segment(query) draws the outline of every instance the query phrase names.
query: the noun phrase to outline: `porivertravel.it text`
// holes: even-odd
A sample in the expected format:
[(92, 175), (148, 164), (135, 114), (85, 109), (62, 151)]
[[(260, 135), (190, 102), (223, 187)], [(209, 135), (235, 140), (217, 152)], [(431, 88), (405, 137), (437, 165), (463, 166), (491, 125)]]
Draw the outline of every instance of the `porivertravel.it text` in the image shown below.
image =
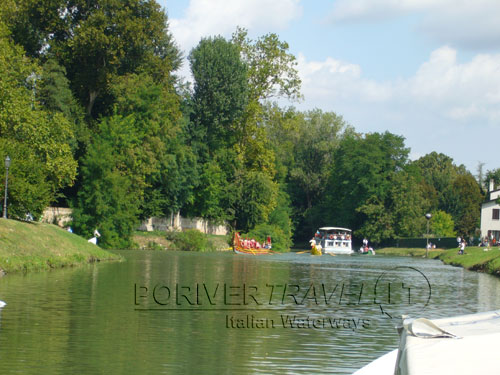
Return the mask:
[(374, 303), (373, 296), (363, 283), (356, 284), (347, 282), (328, 285), (323, 283), (303, 285), (285, 283), (281, 284), (250, 285), (246, 284), (236, 285), (225, 283), (217, 283), (213, 284), (199, 283), (192, 285), (185, 285), (177, 283), (173, 285), (167, 285), (159, 283), (155, 285), (148, 285), (134, 284), (134, 302), (135, 306), (161, 307), (165, 306), (194, 308), (199, 307), (212, 307), (260, 306), (321, 305), (325, 306), (332, 305), (354, 305)]

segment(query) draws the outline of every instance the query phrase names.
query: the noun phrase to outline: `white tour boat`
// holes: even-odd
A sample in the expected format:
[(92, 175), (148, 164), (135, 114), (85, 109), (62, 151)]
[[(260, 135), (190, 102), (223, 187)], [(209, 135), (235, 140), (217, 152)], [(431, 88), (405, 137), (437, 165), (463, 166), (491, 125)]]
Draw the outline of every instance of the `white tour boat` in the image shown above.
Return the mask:
[(324, 253), (339, 254), (353, 254), (352, 245), (352, 232), (350, 229), (338, 227), (321, 227), (317, 232), (315, 237), (316, 241), (320, 241), (322, 248)]

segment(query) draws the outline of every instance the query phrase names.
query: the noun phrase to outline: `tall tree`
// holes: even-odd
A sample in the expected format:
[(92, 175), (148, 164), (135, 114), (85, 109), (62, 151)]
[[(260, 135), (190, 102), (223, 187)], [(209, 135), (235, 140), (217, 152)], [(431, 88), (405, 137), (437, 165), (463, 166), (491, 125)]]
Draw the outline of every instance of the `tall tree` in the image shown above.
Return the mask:
[(483, 197), (480, 186), (474, 177), (470, 173), (468, 174), (458, 176), (453, 182), (451, 192), (451, 197), (450, 201), (454, 201), (452, 209), (449, 213), (453, 216), (455, 223), (455, 228), (461, 235), (473, 235), (476, 229), (479, 228), (480, 220), (480, 208)]
[[(39, 188), (42, 193), (40, 200), (46, 204), (55, 198), (56, 191), (73, 183), (76, 175), (76, 162), (73, 158), (70, 145), (74, 140), (73, 126), (63, 113), (47, 110), (40, 106), (36, 98), (34, 81), (29, 78), (42, 75), (42, 69), (35, 63), (25, 57), (23, 49), (10, 41), (9, 31), (0, 20), (0, 139), (20, 150), (16, 154), (34, 162), (32, 172), (25, 164), (17, 162), (17, 166), (25, 165), (21, 170), (29, 174), (18, 180), (27, 183), (40, 182), (41, 175), (46, 182)], [(33, 197), (23, 200), (22, 194), (18, 194), (19, 198), (20, 211), (31, 212), (37, 214), (41, 213), (40, 208)], [(28, 191), (30, 187), (18, 185), (21, 190)], [(15, 189), (10, 192), (15, 195)]]
[(140, 176), (131, 176), (127, 163), (134, 163), (135, 159), (134, 151), (138, 148), (139, 140), (135, 131), (132, 117), (122, 118), (117, 116), (112, 118), (103, 120), (100, 124), (101, 136), (96, 138), (89, 147), (88, 151), (83, 159), (81, 168), (82, 186), (79, 192), (73, 212), (74, 231), (82, 236), (91, 237), (96, 228), (101, 234), (100, 245), (109, 248), (120, 248), (129, 247), (131, 243), (130, 238), (138, 222), (139, 207), (142, 201), (141, 192), (134, 183), (140, 180)]
[(99, 123), (100, 136), (95, 138), (82, 161), (81, 169), (82, 187), (79, 192), (73, 211), (73, 216), (75, 232), (84, 236), (91, 236), (96, 228), (102, 234), (101, 243), (104, 247), (113, 248), (129, 247), (132, 232), (137, 224), (140, 206), (143, 200), (144, 176), (145, 171), (141, 165), (141, 135), (138, 131), (132, 115), (124, 118), (119, 115), (104, 119)]
[(332, 112), (325, 113), (318, 109), (313, 110), (298, 114), (296, 122), (297, 128), (295, 132), (290, 134), (294, 139), (294, 145), (293, 149), (294, 163), (290, 170), (290, 183), (296, 185), (299, 191), (303, 192), (305, 196), (305, 209), (310, 209), (315, 201), (318, 201), (322, 196), (333, 168), (334, 158), (334, 152), (347, 132), (352, 134), (352, 128), (347, 125), (341, 117)]
[[(393, 183), (394, 175), (403, 168), (407, 160), (409, 150), (404, 145), (404, 138), (390, 133), (386, 132), (382, 134), (378, 133), (367, 134), (363, 137), (357, 136), (349, 136), (342, 140), (335, 154), (335, 165), (329, 184), (328, 202), (329, 206), (329, 217), (335, 224), (355, 229), (360, 228), (367, 216), (373, 215), (381, 210), (375, 207), (387, 207), (387, 201)], [(365, 207), (364, 210), (355, 210), (359, 207)], [(371, 205), (376, 205), (372, 210)]]
[(463, 165), (458, 166), (453, 163), (453, 159), (443, 154), (433, 152), (412, 163), (417, 167), (424, 180), (430, 196), (434, 198), (431, 204), (432, 211), (440, 210), (452, 215), (456, 230), (462, 235), (472, 234), (478, 225), (480, 216), (480, 203), (482, 199), (482, 194), (480, 185), (466, 169)]
[(301, 97), (300, 91), (301, 81), (298, 74), (296, 58), (289, 51), (289, 44), (280, 40), (276, 34), (272, 33), (267, 34), (254, 41), (249, 38), (247, 30), (242, 28), (238, 27), (232, 38), (232, 42), (239, 47), (243, 60), (248, 66), (248, 82), (250, 89), (250, 100), (265, 100), (273, 98), (284, 97), (295, 100)]
[(232, 147), (237, 141), (237, 125), (248, 103), (247, 66), (241, 61), (238, 48), (230, 42), (221, 37), (202, 39), (196, 48), (191, 51), (189, 58), (194, 81), (192, 125), (194, 134), (199, 136), (198, 142), (205, 143), (209, 153), (213, 154), (217, 149)]
[(147, 72), (158, 81), (168, 81), (171, 73), (180, 63), (179, 52), (168, 32), (167, 17), (155, 0), (52, 0), (41, 2), (37, 0), (20, 0), (15, 10), (9, 14), (9, 21), (12, 26), (14, 39), (25, 47), (31, 56), (48, 55), (54, 56), (66, 69), (74, 92), (86, 109), (88, 115), (97, 118), (100, 114), (110, 114), (109, 84), (113, 77), (130, 73)]
[(418, 176), (413, 175), (405, 169), (394, 174), (393, 182), (390, 194), (390, 211), (394, 219), (394, 226), (395, 236), (400, 237), (419, 237), (424, 233), (426, 224), (425, 214), (430, 211), (431, 202), (425, 197), (425, 192)]

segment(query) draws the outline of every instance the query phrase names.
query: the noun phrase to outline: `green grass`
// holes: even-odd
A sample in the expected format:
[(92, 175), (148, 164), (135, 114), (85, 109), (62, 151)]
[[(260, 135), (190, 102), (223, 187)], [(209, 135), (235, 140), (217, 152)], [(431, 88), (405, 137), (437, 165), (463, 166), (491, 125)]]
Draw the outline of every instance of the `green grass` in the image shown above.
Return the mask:
[[(435, 249), (429, 250), (429, 258), (437, 258), (441, 260), (446, 264), (463, 267), (465, 269), (484, 272), (500, 276), (500, 247), (485, 248), (483, 247), (470, 246), (465, 248), (465, 254), (461, 255), (458, 254), (458, 248), (449, 250)], [(409, 256), (417, 256), (425, 257), (426, 249), (394, 248), (385, 248), (376, 251), (378, 255)]]
[[(426, 257), (426, 249), (418, 248), (384, 248), (382, 249), (377, 249), (376, 252), (377, 255), (384, 255), (403, 256), (407, 256)], [(439, 249), (430, 249), (428, 252), (428, 258), (436, 258), (446, 251), (445, 250)]]
[(21, 271), (44, 270), (77, 265), (79, 264), (104, 260), (122, 260), (120, 256), (109, 252), (89, 243), (85, 239), (51, 224), (39, 223), (28, 223), (11, 220), (0, 219), (0, 270), (7, 273)]
[(500, 249), (497, 247), (492, 248), (476, 247), (465, 247), (465, 255), (458, 255), (458, 249), (447, 250), (440, 258), (444, 263), (454, 265), (461, 266), (467, 269), (474, 270), (483, 271), (491, 273), (498, 273), (500, 270)]

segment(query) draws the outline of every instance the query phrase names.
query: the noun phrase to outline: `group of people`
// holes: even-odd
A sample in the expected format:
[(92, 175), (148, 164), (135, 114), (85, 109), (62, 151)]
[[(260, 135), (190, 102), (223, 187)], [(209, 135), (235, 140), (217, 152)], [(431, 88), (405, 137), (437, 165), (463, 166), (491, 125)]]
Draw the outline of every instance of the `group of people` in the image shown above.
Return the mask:
[(495, 237), (491, 235), (490, 237), (486, 236), (480, 240), (480, 242), (478, 246), (483, 246), (487, 247), (494, 246), (500, 246), (500, 241), (495, 238)]
[(269, 236), (264, 244), (262, 244), (254, 239), (248, 239), (246, 238), (241, 240), (240, 244), (246, 249), (260, 249), (262, 248), (267, 249), (271, 249), (271, 240)]
[(325, 236), (325, 234), (321, 235), (321, 234), (318, 230), (315, 234), (315, 239), (319, 239), (321, 240), (327, 238), (333, 240), (338, 240), (336, 239), (345, 240), (351, 240), (351, 236), (350, 234), (338, 233), (331, 233)]

